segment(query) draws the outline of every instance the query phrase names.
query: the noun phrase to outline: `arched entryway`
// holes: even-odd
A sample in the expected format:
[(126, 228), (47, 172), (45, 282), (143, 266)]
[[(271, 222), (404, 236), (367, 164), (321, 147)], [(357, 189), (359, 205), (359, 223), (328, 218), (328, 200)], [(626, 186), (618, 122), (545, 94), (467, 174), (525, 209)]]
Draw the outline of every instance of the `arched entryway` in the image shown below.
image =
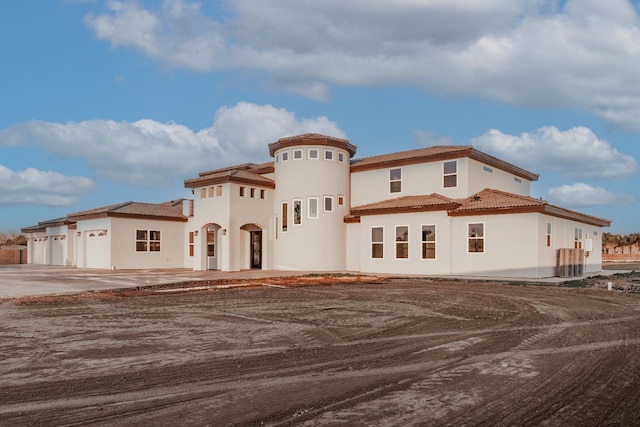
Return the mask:
[(263, 265), (264, 246), (263, 243), (263, 232), (261, 227), (256, 224), (246, 224), (240, 227), (241, 233), (241, 243), (242, 264), (245, 268), (256, 269), (262, 269)]
[(212, 223), (206, 225), (202, 228), (201, 235), (202, 235), (201, 242), (203, 260), (203, 264), (206, 270), (216, 270), (220, 269), (222, 252), (220, 249), (220, 234), (222, 234), (222, 228), (217, 224)]

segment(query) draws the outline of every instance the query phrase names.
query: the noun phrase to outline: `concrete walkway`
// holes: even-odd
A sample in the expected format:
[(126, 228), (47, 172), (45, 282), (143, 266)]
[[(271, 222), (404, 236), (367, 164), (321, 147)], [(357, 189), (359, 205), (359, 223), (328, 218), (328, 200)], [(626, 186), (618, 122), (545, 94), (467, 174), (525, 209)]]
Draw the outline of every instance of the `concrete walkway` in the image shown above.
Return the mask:
[[(250, 270), (235, 272), (203, 271), (194, 271), (190, 269), (109, 270), (79, 269), (72, 267), (36, 265), (0, 265), (0, 298), (6, 298), (43, 295), (72, 294), (87, 291), (96, 291), (118, 289), (192, 281), (221, 280), (237, 280), (272, 277), (286, 277), (306, 275), (313, 272)], [(560, 278), (530, 279), (490, 277), (450, 276), (446, 278), (457, 279), (542, 283), (551, 285), (574, 279)], [(591, 275), (610, 275), (625, 271), (605, 270)], [(399, 277), (399, 275), (371, 275), (378, 277)], [(402, 276), (426, 278), (432, 276), (422, 275)]]

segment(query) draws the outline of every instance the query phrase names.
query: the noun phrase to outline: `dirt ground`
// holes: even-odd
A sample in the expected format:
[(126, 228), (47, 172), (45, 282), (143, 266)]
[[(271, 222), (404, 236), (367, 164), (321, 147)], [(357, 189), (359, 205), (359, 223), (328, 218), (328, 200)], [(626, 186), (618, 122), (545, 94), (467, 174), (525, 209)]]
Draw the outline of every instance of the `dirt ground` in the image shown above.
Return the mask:
[[(331, 278), (309, 277), (229, 284), (188, 284), (200, 287), (187, 291), (179, 285), (113, 292), (94, 292), (71, 296), (6, 299), (0, 303), (0, 425), (7, 425), (212, 425), (381, 425), (496, 426), (519, 425), (573, 426), (640, 425), (640, 297), (634, 289), (640, 273), (629, 273), (572, 282), (563, 287), (431, 279), (364, 279), (347, 276)], [(611, 280), (614, 290), (605, 290)]]

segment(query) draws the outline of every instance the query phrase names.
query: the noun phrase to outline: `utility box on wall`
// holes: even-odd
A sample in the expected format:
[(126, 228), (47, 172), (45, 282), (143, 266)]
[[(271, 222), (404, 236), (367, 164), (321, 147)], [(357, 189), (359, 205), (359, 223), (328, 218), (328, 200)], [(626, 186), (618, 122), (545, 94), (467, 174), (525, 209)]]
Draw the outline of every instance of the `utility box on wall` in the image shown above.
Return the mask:
[(583, 276), (584, 270), (584, 249), (568, 248), (562, 248), (558, 250), (557, 259), (557, 270), (556, 275), (559, 277), (579, 277)]

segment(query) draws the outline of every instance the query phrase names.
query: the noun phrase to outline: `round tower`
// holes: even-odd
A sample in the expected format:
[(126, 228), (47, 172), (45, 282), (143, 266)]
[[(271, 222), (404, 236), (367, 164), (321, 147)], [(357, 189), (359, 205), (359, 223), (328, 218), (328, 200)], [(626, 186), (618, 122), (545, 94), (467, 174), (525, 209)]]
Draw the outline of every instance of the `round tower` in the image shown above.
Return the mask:
[(270, 154), (274, 159), (274, 177), (276, 184), (274, 202), (275, 225), (274, 256), (274, 268), (284, 270), (333, 271), (346, 269), (346, 228), (343, 217), (349, 213), (350, 189), (350, 160), (356, 152), (356, 147), (347, 140), (318, 134), (306, 134), (281, 139), (269, 145)]

